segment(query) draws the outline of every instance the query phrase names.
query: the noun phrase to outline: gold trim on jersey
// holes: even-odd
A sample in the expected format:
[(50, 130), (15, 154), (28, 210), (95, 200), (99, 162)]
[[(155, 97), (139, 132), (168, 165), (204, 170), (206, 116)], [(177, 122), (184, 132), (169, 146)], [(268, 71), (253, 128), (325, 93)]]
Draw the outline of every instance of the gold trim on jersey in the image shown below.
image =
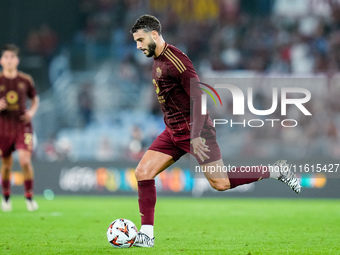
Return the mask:
[(182, 62), (181, 63), (181, 59), (180, 61), (176, 56), (174, 57), (170, 54), (173, 53), (169, 50), (167, 50), (164, 54), (174, 65), (178, 70), (181, 73), (185, 71), (186, 69)]
[(185, 72), (186, 68), (185, 66), (180, 59), (169, 49), (168, 52), (171, 53), (169, 54), (173, 56), (173, 58), (177, 59), (179, 63), (182, 67), (184, 70)]
[(186, 68), (180, 59), (173, 54), (170, 50), (169, 48), (164, 54), (174, 65), (178, 70), (181, 73), (185, 71), (186, 69)]
[(177, 66), (177, 64), (166, 54), (168, 53), (163, 54), (170, 60), (180, 73), (184, 72)]
[(168, 44), (166, 44), (163, 50), (160, 55), (163, 55), (166, 50), (167, 50), (168, 46)]
[(19, 76), (25, 79), (29, 80), (29, 81), (33, 87), (34, 83), (32, 76), (30, 75), (19, 71), (18, 73), (18, 77)]

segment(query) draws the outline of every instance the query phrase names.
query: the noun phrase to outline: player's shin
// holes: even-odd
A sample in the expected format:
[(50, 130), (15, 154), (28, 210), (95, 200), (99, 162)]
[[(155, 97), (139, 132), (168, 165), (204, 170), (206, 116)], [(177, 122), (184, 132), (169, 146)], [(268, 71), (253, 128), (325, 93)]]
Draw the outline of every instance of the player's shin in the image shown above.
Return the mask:
[(2, 190), (5, 201), (9, 201), (8, 200), (10, 196), (10, 180), (6, 180), (2, 179)]
[(31, 211), (35, 211), (39, 209), (39, 207), (37, 203), (33, 198), (33, 179), (28, 179), (24, 181), (24, 186), (26, 202), (27, 210), (33, 212)]
[(154, 237), (153, 229), (154, 221), (154, 215), (156, 200), (156, 193), (155, 180), (153, 179), (151, 180), (146, 180), (138, 181), (138, 195), (139, 199), (138, 200), (141, 218), (141, 226), (142, 224), (140, 231), (152, 238)]
[(26, 199), (31, 200), (33, 196), (33, 180), (25, 180), (24, 183), (24, 187), (25, 195)]
[(240, 185), (246, 184), (258, 181), (262, 179), (266, 179), (270, 177), (270, 174), (267, 166), (253, 166), (251, 167), (239, 167), (231, 169), (228, 173), (228, 175), (230, 183), (231, 188), (234, 188)]

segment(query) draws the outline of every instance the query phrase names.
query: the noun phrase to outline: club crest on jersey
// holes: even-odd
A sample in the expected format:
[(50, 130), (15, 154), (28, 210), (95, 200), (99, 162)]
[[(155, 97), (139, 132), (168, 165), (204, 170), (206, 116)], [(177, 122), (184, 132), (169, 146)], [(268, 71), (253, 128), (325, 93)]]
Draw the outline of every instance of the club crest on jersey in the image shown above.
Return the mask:
[(25, 88), (25, 83), (21, 82), (19, 82), (18, 85), (17, 85), (20, 90), (26, 89)]
[(5, 91), (5, 85), (0, 85), (0, 92)]
[(160, 67), (158, 67), (157, 66), (156, 73), (157, 78), (160, 78), (162, 74), (162, 71)]
[(18, 100), (18, 96), (17, 92), (13, 91), (9, 91), (6, 96), (6, 99), (9, 104), (15, 104)]

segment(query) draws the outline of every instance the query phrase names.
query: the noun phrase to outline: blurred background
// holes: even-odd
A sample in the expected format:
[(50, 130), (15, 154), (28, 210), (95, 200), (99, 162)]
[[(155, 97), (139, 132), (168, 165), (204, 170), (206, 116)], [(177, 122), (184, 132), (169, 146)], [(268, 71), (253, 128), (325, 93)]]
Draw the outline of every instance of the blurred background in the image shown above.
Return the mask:
[[(11, 0), (0, 2), (0, 44), (15, 43), (21, 48), (21, 70), (32, 75), (41, 99), (41, 104), (34, 121), (36, 140), (34, 160), (45, 168), (63, 168), (62, 162), (73, 162), (71, 167), (86, 161), (93, 165), (98, 186), (102, 175), (110, 167), (135, 167), (145, 151), (155, 138), (165, 127), (151, 80), (152, 59), (148, 59), (138, 50), (129, 31), (135, 20), (145, 13), (157, 16), (162, 23), (164, 39), (179, 48), (189, 56), (201, 78), (219, 77), (260, 78), (264, 80), (272, 77), (309, 78), (316, 99), (309, 102), (313, 117), (306, 120), (296, 116), (287, 115), (300, 121), (299, 127), (289, 130), (274, 130), (247, 128), (234, 128), (224, 129), (220, 144), (225, 159), (264, 158), (276, 158), (286, 154), (294, 159), (308, 158), (340, 159), (339, 131), (340, 125), (340, 84), (338, 79), (340, 68), (340, 0), (334, 0), (186, 0)], [(262, 88), (253, 83), (258, 107), (271, 101), (271, 93), (262, 93)], [(112, 179), (126, 178), (111, 174)], [(98, 172), (100, 164), (107, 166)], [(170, 178), (183, 175), (176, 172)], [(56, 165), (46, 163), (55, 161)]]

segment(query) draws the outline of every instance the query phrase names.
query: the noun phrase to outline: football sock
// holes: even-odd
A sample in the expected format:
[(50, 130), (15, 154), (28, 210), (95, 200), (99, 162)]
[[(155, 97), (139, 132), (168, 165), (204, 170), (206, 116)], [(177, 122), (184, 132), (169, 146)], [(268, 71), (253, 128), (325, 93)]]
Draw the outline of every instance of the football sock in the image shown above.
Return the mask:
[(8, 200), (10, 196), (10, 180), (2, 180), (2, 184), (3, 194), (5, 201), (9, 201)]
[(154, 236), (154, 226), (152, 225), (142, 225), (140, 231), (141, 232), (147, 235), (148, 237), (153, 238)]
[[(146, 180), (138, 181), (138, 194), (139, 200), (138, 198), (139, 207), (141, 218), (141, 224), (143, 229), (145, 229), (144, 225), (146, 225), (153, 226), (154, 222), (154, 215), (156, 200), (156, 193), (155, 180), (153, 179), (151, 180)], [(146, 227), (147, 231), (148, 231), (147, 235), (152, 238), (153, 236), (153, 228), (150, 229), (150, 227)]]
[(24, 182), (24, 186), (25, 196), (28, 200), (31, 200), (33, 195), (33, 180), (25, 180)]
[(254, 171), (248, 171), (247, 173), (246, 169), (239, 167), (235, 168), (228, 172), (229, 181), (230, 181), (231, 188), (234, 188), (240, 185), (246, 184), (261, 180), (261, 179), (265, 179), (270, 177), (270, 174), (268, 170), (268, 167), (264, 166), (256, 166), (256, 169), (254, 166)]

